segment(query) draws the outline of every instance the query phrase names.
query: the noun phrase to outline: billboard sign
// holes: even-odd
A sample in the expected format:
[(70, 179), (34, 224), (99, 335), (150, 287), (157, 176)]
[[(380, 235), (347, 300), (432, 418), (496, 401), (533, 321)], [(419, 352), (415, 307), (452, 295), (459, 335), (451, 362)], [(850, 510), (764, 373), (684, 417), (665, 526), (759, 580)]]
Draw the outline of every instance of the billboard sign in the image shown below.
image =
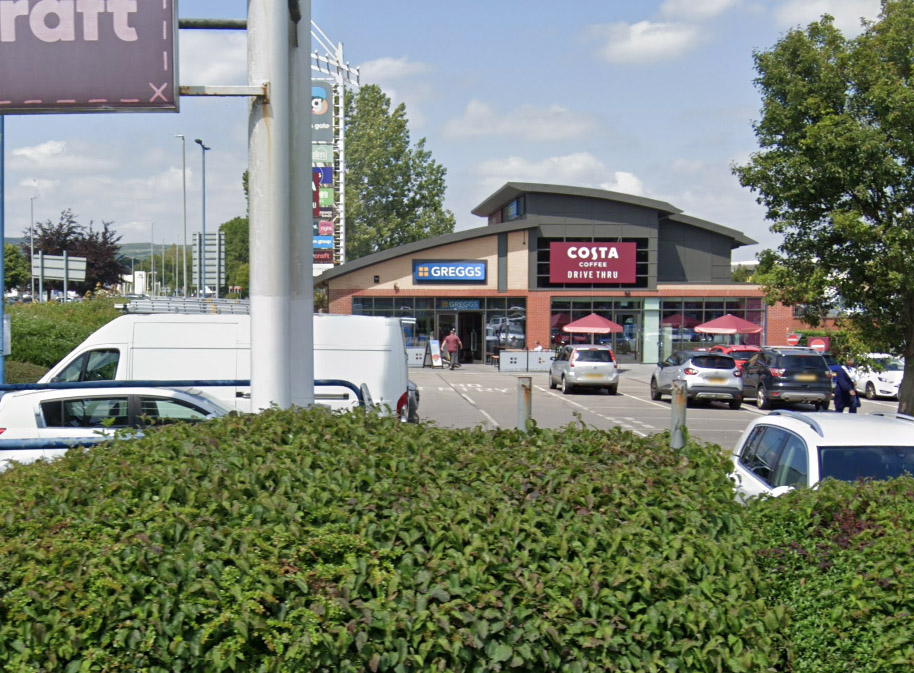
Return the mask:
[(333, 250), (319, 250), (315, 249), (313, 253), (313, 260), (315, 264), (333, 264)]
[(427, 284), (458, 283), (462, 284), (473, 283), (486, 283), (486, 261), (451, 261), (429, 260), (413, 260), (413, 281), (418, 284)]
[(551, 242), (550, 247), (550, 283), (589, 284), (631, 284), (636, 282), (636, 260), (637, 246), (635, 242), (614, 243), (604, 242)]
[(313, 220), (313, 236), (333, 236), (334, 232), (334, 225), (333, 221)]
[(313, 247), (315, 250), (322, 249), (326, 249), (333, 250), (334, 241), (333, 236), (313, 236)]
[(323, 143), (333, 143), (333, 82), (326, 81), (312, 80), (312, 142)]
[(333, 167), (313, 167), (313, 173), (318, 176), (319, 176), (320, 184), (326, 186), (332, 186), (333, 182)]
[(312, 144), (312, 162), (316, 164), (321, 164), (325, 163), (329, 164), (333, 164), (333, 150), (332, 145), (326, 144)]
[(42, 0), (2, 0), (0, 4), (0, 114), (64, 113), (73, 112), (178, 110), (177, 35), (177, 0), (142, 1), (116, 0), (101, 2)]

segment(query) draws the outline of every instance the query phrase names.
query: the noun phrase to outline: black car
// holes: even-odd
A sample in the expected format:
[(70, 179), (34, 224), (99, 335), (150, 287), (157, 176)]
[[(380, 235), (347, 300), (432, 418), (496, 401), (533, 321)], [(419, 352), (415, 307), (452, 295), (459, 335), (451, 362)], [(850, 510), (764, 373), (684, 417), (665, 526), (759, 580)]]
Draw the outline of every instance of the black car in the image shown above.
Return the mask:
[(821, 354), (810, 348), (765, 347), (745, 364), (743, 378), (744, 396), (748, 399), (755, 399), (759, 409), (770, 409), (783, 404), (807, 403), (816, 405), (819, 410), (826, 410), (833, 396), (831, 371), (828, 364)]

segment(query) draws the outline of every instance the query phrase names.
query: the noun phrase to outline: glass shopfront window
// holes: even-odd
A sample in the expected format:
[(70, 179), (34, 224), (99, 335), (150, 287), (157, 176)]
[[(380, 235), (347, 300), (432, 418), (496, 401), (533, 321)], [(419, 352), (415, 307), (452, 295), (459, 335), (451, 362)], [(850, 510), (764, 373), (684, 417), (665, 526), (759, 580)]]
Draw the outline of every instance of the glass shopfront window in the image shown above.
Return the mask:
[(718, 344), (731, 344), (735, 343), (757, 346), (761, 346), (762, 334), (722, 335), (701, 333), (695, 329), (701, 324), (729, 314), (749, 321), (763, 328), (764, 312), (761, 298), (674, 298), (661, 300), (661, 360), (667, 357), (674, 351), (687, 349), (710, 348)]
[(640, 361), (642, 346), (641, 321), (642, 307), (641, 300), (585, 297), (586, 298), (558, 299), (551, 302), (550, 323), (551, 341), (554, 348), (567, 343), (591, 343), (591, 334), (566, 333), (563, 328), (570, 323), (594, 313), (614, 322), (621, 326), (622, 331), (618, 333), (593, 335), (592, 339), (594, 343), (610, 345), (619, 361), (636, 362)]

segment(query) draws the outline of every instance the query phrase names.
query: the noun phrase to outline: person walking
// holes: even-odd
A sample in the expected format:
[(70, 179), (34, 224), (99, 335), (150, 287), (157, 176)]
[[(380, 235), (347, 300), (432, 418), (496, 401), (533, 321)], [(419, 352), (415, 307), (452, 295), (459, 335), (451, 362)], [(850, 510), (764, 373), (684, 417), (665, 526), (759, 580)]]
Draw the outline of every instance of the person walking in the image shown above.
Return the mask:
[(449, 357), (449, 368), (452, 370), (460, 366), (459, 361), (459, 351), (462, 347), (462, 342), (456, 334), (455, 328), (452, 328), (449, 335), (444, 338), (443, 342)]
[(836, 372), (836, 384), (834, 396), (835, 411), (839, 413), (843, 412), (844, 408), (848, 408), (849, 413), (857, 413), (857, 408), (861, 405), (857, 396), (855, 382), (851, 372), (852, 361), (847, 358), (845, 366), (839, 367)]

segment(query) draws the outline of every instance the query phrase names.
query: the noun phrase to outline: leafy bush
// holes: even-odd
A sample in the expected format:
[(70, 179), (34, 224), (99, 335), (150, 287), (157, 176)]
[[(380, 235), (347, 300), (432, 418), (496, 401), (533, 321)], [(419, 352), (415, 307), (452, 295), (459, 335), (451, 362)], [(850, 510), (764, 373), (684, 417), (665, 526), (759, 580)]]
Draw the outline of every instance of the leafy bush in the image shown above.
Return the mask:
[(642, 439), (625, 432), (582, 429), (484, 432), (401, 424), (372, 415), (272, 410), (256, 416), (227, 418), (200, 426), (178, 425), (158, 429), (142, 439), (70, 454), (54, 463), (18, 466), (0, 475), (0, 665), (7, 671), (313, 671), (350, 673), (366, 671), (766, 671), (779, 658), (783, 613), (762, 601), (762, 580), (754, 563), (744, 509), (735, 504), (720, 448), (691, 443), (679, 453), (669, 450), (666, 436)]
[(13, 384), (24, 383), (34, 383), (48, 371), (49, 367), (14, 361), (6, 359), (4, 364), (5, 366), (5, 382)]
[(10, 306), (11, 359), (49, 368), (56, 364), (98, 328), (120, 315), (114, 307), (114, 299), (97, 299), (89, 301), (68, 303), (35, 303)]
[(784, 634), (791, 645), (781, 669), (799, 673), (859, 673), (906, 672), (914, 670), (914, 593), (914, 560), (911, 553), (911, 541), (914, 537), (914, 479), (908, 477), (886, 482), (851, 484), (827, 480), (816, 490), (800, 490), (774, 500), (750, 503), (750, 524), (758, 533), (758, 563), (766, 577), (770, 600), (783, 603), (790, 615)]

